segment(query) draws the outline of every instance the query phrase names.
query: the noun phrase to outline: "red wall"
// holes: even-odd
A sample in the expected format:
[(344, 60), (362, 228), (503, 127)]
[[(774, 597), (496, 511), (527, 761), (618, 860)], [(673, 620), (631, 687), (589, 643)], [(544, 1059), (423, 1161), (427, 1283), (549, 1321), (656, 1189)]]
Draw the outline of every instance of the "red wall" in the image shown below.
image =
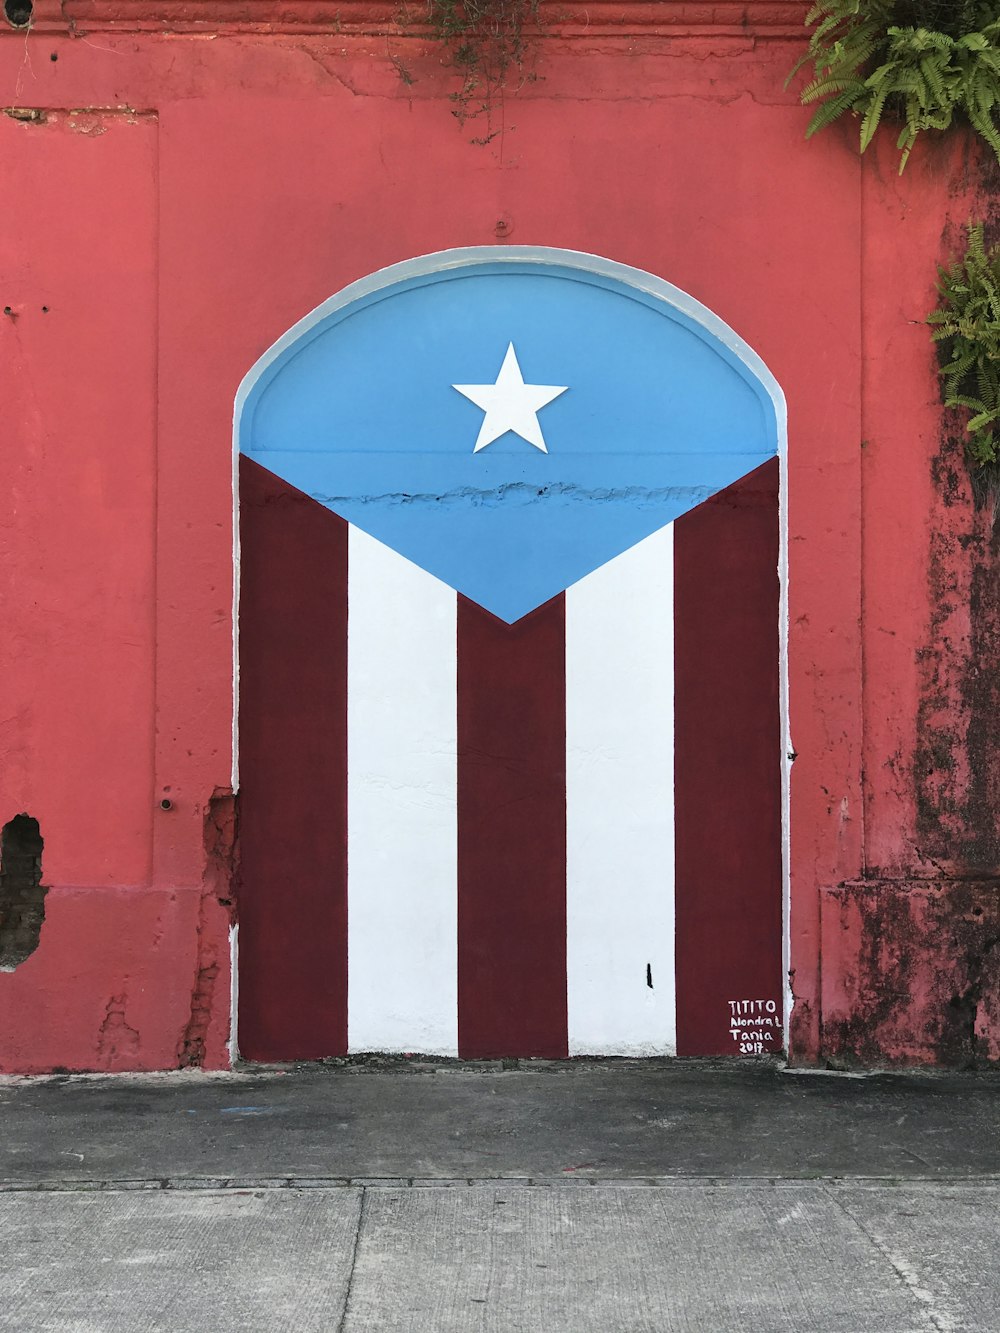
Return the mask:
[(805, 143), (806, 114), (782, 83), (801, 46), (802, 2), (594, 4), (533, 42), (535, 79), (505, 101), (486, 147), (450, 115), (455, 81), (432, 42), (388, 30), (371, 6), (342, 9), (338, 23), (314, 2), (154, 4), (153, 0), (39, 0), (31, 32), (0, 32), (0, 104), (0, 162), (7, 205), (0, 234), (2, 485), (8, 500), (0, 535), (3, 598), (0, 821), (24, 811), (40, 820), (48, 895), (40, 948), (13, 972), (0, 974), (0, 1069), (156, 1068), (225, 1063), (230, 1006), (232, 634), (231, 402), (243, 373), (292, 322), (353, 279), (414, 254), (505, 240), (591, 251), (660, 274), (716, 311), (760, 353), (785, 390), (790, 416), (791, 886), (794, 1059), (964, 1061), (1000, 1055), (996, 928), (996, 553), (986, 516), (973, 514), (957, 449), (943, 424), (924, 317), (934, 302), (934, 261), (948, 253), (975, 201), (982, 163), (962, 137), (919, 148), (900, 180), (888, 135), (860, 162), (847, 125)]

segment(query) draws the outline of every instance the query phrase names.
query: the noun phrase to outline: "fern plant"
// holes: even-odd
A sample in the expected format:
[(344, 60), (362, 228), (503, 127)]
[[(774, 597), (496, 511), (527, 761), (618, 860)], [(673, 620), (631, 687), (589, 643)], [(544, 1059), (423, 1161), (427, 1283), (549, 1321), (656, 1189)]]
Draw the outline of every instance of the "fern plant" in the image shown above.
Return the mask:
[(929, 316), (928, 323), (934, 328), (933, 339), (940, 347), (944, 405), (968, 414), (965, 451), (977, 501), (1000, 494), (1000, 462), (998, 458), (1000, 422), (1000, 245), (987, 250), (982, 223), (970, 226), (967, 253), (949, 268), (939, 267), (940, 306)]
[(901, 150), (900, 173), (904, 168), (921, 131), (949, 129), (956, 117), (965, 118), (986, 141), (1000, 160), (1000, 19), (996, 4), (977, 0), (816, 0), (805, 21), (814, 27), (807, 50), (793, 70), (789, 80), (805, 65), (812, 62), (814, 76), (800, 94), (804, 105), (819, 104), (807, 129), (807, 138), (848, 112), (860, 117), (860, 150), (866, 150), (884, 116), (901, 123), (897, 146)]

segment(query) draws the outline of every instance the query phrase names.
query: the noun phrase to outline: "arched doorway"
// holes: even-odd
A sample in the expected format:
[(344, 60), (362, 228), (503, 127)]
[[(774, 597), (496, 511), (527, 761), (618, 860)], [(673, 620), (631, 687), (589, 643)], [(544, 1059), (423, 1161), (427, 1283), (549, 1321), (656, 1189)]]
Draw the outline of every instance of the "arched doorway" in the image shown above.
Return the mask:
[(249, 1058), (293, 1059), (375, 1050), (478, 1057), (586, 1054), (759, 1054), (782, 1049), (783, 1006), (781, 461), (785, 431), (782, 393), (757, 356), (715, 316), (661, 279), (594, 256), (536, 247), (486, 247), (435, 254), (381, 271), (326, 302), (278, 341), (245, 378), (236, 403), (240, 520), (240, 1051)]

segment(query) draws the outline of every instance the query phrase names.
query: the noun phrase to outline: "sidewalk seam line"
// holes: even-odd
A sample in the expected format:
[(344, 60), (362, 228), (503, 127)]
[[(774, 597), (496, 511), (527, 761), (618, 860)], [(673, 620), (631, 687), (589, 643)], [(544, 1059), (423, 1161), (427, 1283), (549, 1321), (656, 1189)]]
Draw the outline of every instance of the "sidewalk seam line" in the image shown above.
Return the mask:
[(923, 1188), (957, 1189), (994, 1188), (1000, 1183), (1000, 1174), (983, 1173), (964, 1176), (919, 1175), (851, 1176), (828, 1175), (778, 1176), (772, 1175), (750, 1176), (691, 1175), (661, 1176), (559, 1176), (409, 1177), (255, 1176), (71, 1178), (32, 1180), (0, 1179), (0, 1194), (131, 1192), (222, 1192), (296, 1190), (385, 1189), (497, 1187), (528, 1188), (537, 1190), (602, 1188), (653, 1189), (776, 1189), (815, 1186), (834, 1191), (849, 1188), (865, 1190)]
[(337, 1326), (336, 1333), (345, 1333), (353, 1287), (362, 1231), (364, 1223), (368, 1196), (368, 1187), (361, 1187), (361, 1195), (350, 1265), (345, 1292), (342, 1314)]
[(836, 1207), (865, 1238), (872, 1247), (890, 1267), (903, 1286), (918, 1304), (935, 1333), (953, 1333), (959, 1326), (951, 1316), (935, 1310), (936, 1297), (933, 1292), (922, 1286), (914, 1273), (908, 1273), (895, 1258), (888, 1247), (881, 1242), (858, 1217), (851, 1212), (843, 1201), (835, 1192), (824, 1190)]

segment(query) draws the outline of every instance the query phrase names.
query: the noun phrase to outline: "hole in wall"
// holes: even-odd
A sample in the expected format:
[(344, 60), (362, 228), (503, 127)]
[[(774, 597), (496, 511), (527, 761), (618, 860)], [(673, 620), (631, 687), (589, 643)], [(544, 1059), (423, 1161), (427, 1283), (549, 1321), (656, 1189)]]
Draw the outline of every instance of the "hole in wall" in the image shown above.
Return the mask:
[(33, 0), (4, 0), (4, 13), (7, 20), (10, 25), (17, 28), (23, 28), (29, 26), (32, 18), (33, 10)]
[(41, 883), (43, 842), (37, 820), (25, 814), (18, 814), (0, 830), (0, 970), (12, 970), (27, 959), (38, 947), (44, 915), (44, 899), (48, 888)]

